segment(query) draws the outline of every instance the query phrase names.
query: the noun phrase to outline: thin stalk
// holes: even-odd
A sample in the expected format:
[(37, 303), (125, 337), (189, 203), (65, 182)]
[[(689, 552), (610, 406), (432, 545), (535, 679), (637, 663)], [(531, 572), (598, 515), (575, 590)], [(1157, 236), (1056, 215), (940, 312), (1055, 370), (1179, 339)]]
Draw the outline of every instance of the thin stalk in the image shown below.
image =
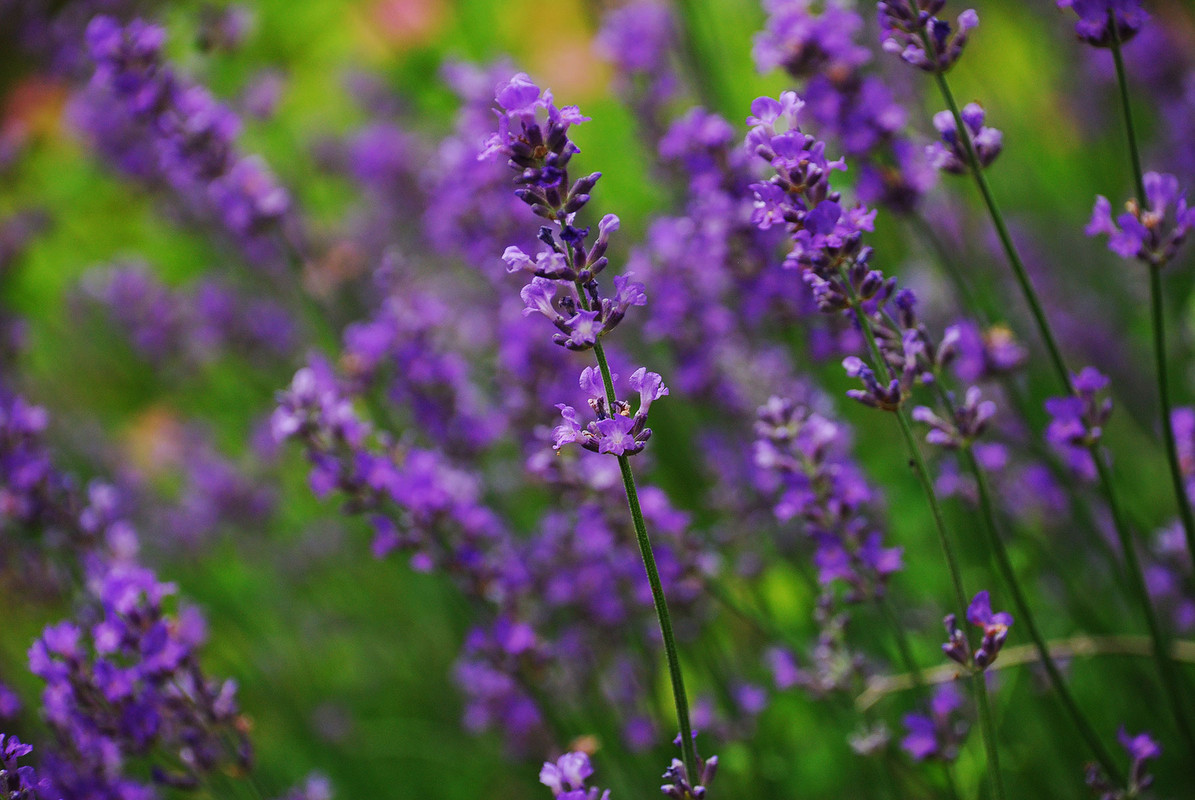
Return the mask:
[[(1168, 463), (1188, 551), (1195, 559), (1195, 519), (1186, 491), (1178, 456), (1172, 421), (1172, 408), (1170, 398), (1168, 368), (1166, 356), (1164, 308), (1160, 273), (1161, 265), (1150, 265), (1151, 322), (1159, 397)], [(1126, 71), (1124, 66), (1118, 29), (1113, 18), (1110, 27), (1113, 37), (1112, 51), (1134, 182), (1138, 204), (1143, 205), (1147, 202), (1141, 160), (1129, 97)]]
[(1018, 617), (1028, 631), (1052, 686), (1072, 719), (1073, 723), (1104, 770), (1118, 784), (1123, 783), (1123, 776), (1091, 724), (1084, 716), (1066, 684), (1035, 621), (1028, 602), (1020, 586), (1003, 541), (999, 535), (991, 496), (986, 476), (969, 447), (962, 452), (967, 465), (975, 479), (978, 489), (980, 507), (985, 524), (985, 531), (1002, 577), (1011, 594), (1018, 613)]
[[(682, 759), (691, 781), (699, 780), (695, 745), (693, 741), (688, 702), (670, 615), (641, 508), (634, 478), (627, 456), (620, 454), (617, 458), (638, 544), (650, 587), (668, 664), (681, 742)], [(600, 341), (594, 343), (594, 351), (609, 403), (612, 409), (616, 401), (611, 372)]]
[[(962, 582), (960, 568), (947, 532), (939, 501), (929, 471), (912, 430), (907, 414), (902, 407), (897, 407), (895, 413), (911, 458), (911, 462), (924, 490), (934, 521), (938, 540), (948, 567), (960, 620), (964, 618), (968, 604)], [(869, 320), (844, 268), (840, 267), (839, 274), (847, 291), (852, 310), (862, 330), (863, 335), (876, 369), (882, 370), (887, 381), (891, 381), (893, 377), (887, 361), (879, 349)]]
[[(1134, 593), (1141, 605), (1151, 634), (1155, 641), (1155, 653), (1162, 678), (1181, 732), (1191, 752), (1195, 757), (1195, 735), (1187, 718), (1187, 713), (1174, 666), (1166, 654), (1165, 638), (1147, 593), (1137, 557), (1132, 544), (1132, 537), (1118, 503), (1110, 471), (1105, 463), (1098, 442), (1093, 442), (1087, 446), (1097, 467), (1100, 481), (1107, 497), (1117, 535), (1126, 560)], [(1057, 375), (1069, 394), (1075, 395), (1074, 386), (1042, 307), (993, 197), (955, 100), (944, 75), (936, 72), (935, 79), (954, 119), (968, 158), (970, 170), (983, 197), (1003, 247), (1025, 298), (1030, 308)], [(932, 53), (932, 41), (925, 35), (926, 46)]]
[(1128, 569), (1128, 577), (1141, 608), (1153, 643), (1153, 653), (1165, 689), (1170, 699), (1170, 705), (1181, 734), (1192, 753), (1195, 754), (1195, 736), (1192, 732), (1174, 663), (1168, 654), (1168, 638), (1164, 633), (1150, 600), (1134, 545), (1127, 532), (1117, 498), (1113, 490), (1109, 469), (1098, 449), (1094, 448), (1094, 460), (1102, 482), (1107, 490), (1109, 508), (1113, 516), (1114, 524)]
[(1151, 321), (1160, 407), (1168, 462), (1171, 479), (1189, 553), (1195, 558), (1195, 520), (1187, 494), (1178, 454), (1172, 419), (1172, 407), (1169, 395), (1169, 379), (1166, 352), (1164, 324), (1164, 309), (1160, 273), (1160, 267), (1149, 264), (1151, 303)]
[(905, 630), (890, 600), (885, 596), (880, 596), (876, 601), (893, 630), (898, 650), (908, 672), (913, 678), (920, 694), (924, 694), (926, 685), (921, 667), (917, 664)]
[(988, 776), (991, 784), (993, 800), (1005, 800), (1006, 796), (1000, 771), (998, 751), (996, 747), (995, 724), (989, 701), (984, 672), (979, 670), (970, 677), (979, 713), (979, 717), (988, 764)]
[(1059, 347), (1039, 299), (1013, 241), (976, 155), (970, 135), (963, 121), (956, 101), (943, 74), (935, 72), (935, 78), (941, 93), (955, 121), (958, 137), (964, 146), (972, 175), (987, 207), (1000, 240), (1020, 288), (1034, 318), (1040, 337), (1045, 345), (1055, 371), (1069, 393), (1073, 393), (1073, 386)]

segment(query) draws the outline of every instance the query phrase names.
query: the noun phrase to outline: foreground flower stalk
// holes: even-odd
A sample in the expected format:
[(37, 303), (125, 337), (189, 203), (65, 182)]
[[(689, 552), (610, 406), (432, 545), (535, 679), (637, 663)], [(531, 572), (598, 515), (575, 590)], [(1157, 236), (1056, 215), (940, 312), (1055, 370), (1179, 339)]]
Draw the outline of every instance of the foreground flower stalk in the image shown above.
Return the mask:
[(589, 229), (574, 227), (577, 214), (586, 204), (601, 175), (597, 172), (570, 183), (567, 164), (580, 149), (568, 138), (568, 127), (586, 121), (575, 106), (557, 108), (550, 91), (542, 91), (522, 72), (497, 88), (498, 131), (490, 137), (480, 158), (506, 157), (509, 166), (518, 173), (516, 195), (537, 215), (555, 225), (541, 227), (538, 238), (545, 247), (533, 258), (513, 246), (502, 256), (510, 273), (525, 272), (533, 276), (521, 293), (526, 305), (525, 315), (543, 314), (559, 329), (552, 341), (573, 351), (593, 350), (598, 370), (588, 367), (581, 374), (581, 386), (590, 396), (588, 402), (598, 421), (581, 424), (573, 407), (558, 404), (564, 422), (553, 431), (555, 449), (574, 442), (591, 451), (616, 456), (665, 651), (676, 712), (682, 757), (678, 774), (691, 777), (697, 784), (679, 780), (678, 798), (705, 796), (704, 780), (713, 776), (698, 759), (674, 629), (628, 456), (641, 452), (652, 432), (645, 425), (650, 404), (668, 392), (659, 375), (638, 369), (628, 383), (640, 396), (638, 411), (632, 416), (629, 403), (618, 399), (612, 371), (600, 339), (619, 323), (630, 306), (646, 304), (642, 283), (632, 283), (626, 275), (615, 277), (615, 296), (603, 297), (595, 277), (607, 266), (605, 254), (610, 234), (618, 229), (618, 218), (610, 214), (601, 220), (596, 240), (587, 244)]

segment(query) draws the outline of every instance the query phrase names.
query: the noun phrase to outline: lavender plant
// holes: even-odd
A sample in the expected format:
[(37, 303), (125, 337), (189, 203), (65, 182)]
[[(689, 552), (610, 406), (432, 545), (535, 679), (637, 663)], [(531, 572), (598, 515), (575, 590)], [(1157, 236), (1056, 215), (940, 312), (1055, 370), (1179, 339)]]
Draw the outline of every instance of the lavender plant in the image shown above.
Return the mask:
[[(993, 0), (976, 12), (933, 0), (768, 0), (748, 15), (724, 3), (618, 2), (538, 9), (400, 1), (347, 6), (0, 0), (0, 531), (0, 796), (17, 800), (523, 795), (609, 800), (656, 791), (676, 800), (711, 797), (1164, 798), (1190, 794), (1190, 665), (1195, 662), (1195, 412), (1190, 408), (1189, 138), (1195, 69), (1186, 9), (1138, 0), (1061, 0), (1046, 14)], [(998, 90), (1030, 58), (1034, 81)]]

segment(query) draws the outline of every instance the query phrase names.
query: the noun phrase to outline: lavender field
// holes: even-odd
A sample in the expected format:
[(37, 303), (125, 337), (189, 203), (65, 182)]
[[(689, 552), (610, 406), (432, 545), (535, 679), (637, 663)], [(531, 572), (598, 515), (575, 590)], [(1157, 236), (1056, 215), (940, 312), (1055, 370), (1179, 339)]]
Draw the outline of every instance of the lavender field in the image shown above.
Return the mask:
[(0, 800), (218, 800), (776, 798), (977, 800), (1195, 798), (1195, 243), (1195, 193), (1195, 8), (1180, 0), (563, 0), (555, 4), (494, 0), (0, 0)]

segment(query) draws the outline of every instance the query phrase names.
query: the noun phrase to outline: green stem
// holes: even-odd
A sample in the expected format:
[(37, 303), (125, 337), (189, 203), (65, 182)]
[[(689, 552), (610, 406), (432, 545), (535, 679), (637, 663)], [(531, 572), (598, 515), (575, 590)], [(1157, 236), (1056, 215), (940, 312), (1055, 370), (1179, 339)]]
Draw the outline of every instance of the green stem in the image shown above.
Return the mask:
[(1190, 726), (1175, 664), (1169, 654), (1168, 639), (1164, 633), (1150, 599), (1142, 574), (1140, 562), (1124, 522), (1118, 499), (1112, 489), (1110, 471), (1097, 445), (1092, 445), (1091, 451), (1098, 472), (1106, 490), (1109, 507), (1122, 551), (1128, 567), (1128, 575), (1135, 595), (1141, 607), (1153, 645), (1153, 654), (1179, 729), (1191, 752), (1195, 755), (1195, 737)]
[(1056, 373), (1068, 392), (1073, 394), (1073, 386), (1059, 347), (1038, 297), (1005, 223), (978, 159), (969, 132), (963, 121), (956, 101), (943, 74), (936, 73), (935, 78), (941, 93), (954, 119), (959, 139), (963, 144), (968, 160), (971, 173), (987, 207), (1006, 255), (1044, 343)]
[(983, 740), (988, 763), (988, 774), (992, 790), (993, 800), (1005, 800), (1006, 796), (1002, 779), (1000, 772), (998, 750), (996, 746), (996, 736), (995, 725), (989, 701), (984, 672), (980, 671), (971, 675), (971, 680), (979, 715)]
[[(618, 461), (640, 553), (644, 564), (663, 641), (671, 682), (681, 742), (682, 759), (690, 780), (695, 784), (700, 778), (697, 768), (697, 756), (690, 723), (688, 702), (670, 615), (641, 508), (634, 478), (627, 455), (618, 455)], [(616, 401), (610, 368), (599, 340), (593, 346), (609, 403), (612, 409)]]
[[(1173, 430), (1167, 361), (1166, 357), (1164, 308), (1160, 272), (1162, 266), (1150, 264), (1151, 323), (1158, 387), (1167, 457), (1176, 499), (1189, 553), (1195, 558), (1195, 519), (1186, 491)], [(1147, 201), (1140, 155), (1129, 97), (1126, 71), (1124, 66), (1118, 29), (1113, 18), (1110, 27), (1113, 37), (1112, 50), (1132, 170), (1138, 205), (1143, 206)]]
[(1050, 682), (1086, 743), (1107, 774), (1118, 784), (1123, 783), (1123, 777), (1114, 760), (1104, 746), (1095, 730), (1083, 714), (1067, 686), (1032, 615), (1029, 604), (1020, 586), (1003, 541), (999, 535), (991, 496), (986, 477), (970, 448), (962, 452), (978, 488), (980, 508), (985, 522), (985, 532), (995, 555), (998, 567), (1011, 594), (1018, 613), (1018, 617), (1030, 634)]
[(1159, 397), (1165, 442), (1170, 474), (1189, 553), (1195, 558), (1195, 521), (1187, 493), (1178, 454), (1172, 419), (1172, 407), (1169, 395), (1169, 378), (1166, 354), (1164, 323), (1164, 312), (1160, 272), (1160, 267), (1150, 265), (1151, 318)]

